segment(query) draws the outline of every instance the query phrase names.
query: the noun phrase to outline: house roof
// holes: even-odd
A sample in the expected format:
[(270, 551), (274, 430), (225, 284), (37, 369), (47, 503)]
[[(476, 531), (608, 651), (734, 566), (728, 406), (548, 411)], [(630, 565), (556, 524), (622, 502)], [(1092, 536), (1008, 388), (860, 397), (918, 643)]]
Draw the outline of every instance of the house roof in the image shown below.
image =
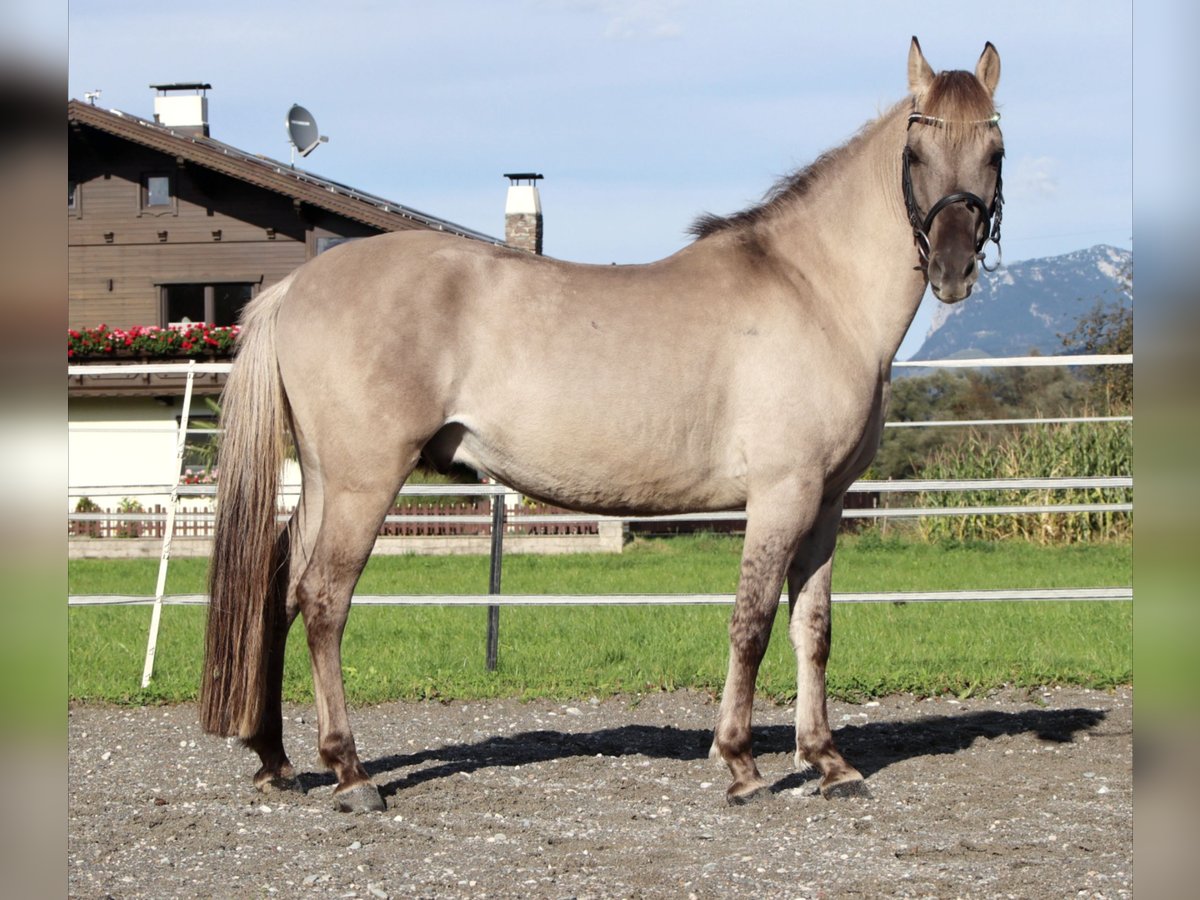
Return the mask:
[(192, 134), (117, 110), (106, 110), (75, 99), (68, 102), (68, 121), (71, 128), (87, 126), (175, 157), (346, 218), (386, 231), (424, 227), (494, 244), (503, 244), (503, 240), (322, 177), (262, 155), (252, 154), (207, 136)]

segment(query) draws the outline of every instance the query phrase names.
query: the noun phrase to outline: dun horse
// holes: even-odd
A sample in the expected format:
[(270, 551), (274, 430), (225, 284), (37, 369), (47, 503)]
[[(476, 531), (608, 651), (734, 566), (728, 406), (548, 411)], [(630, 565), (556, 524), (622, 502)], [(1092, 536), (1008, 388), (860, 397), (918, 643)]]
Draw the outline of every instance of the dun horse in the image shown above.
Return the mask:
[[(630, 266), (583, 266), (435, 233), (394, 233), (346, 245), (313, 259), (251, 302), (224, 400), (224, 439), (201, 703), (202, 726), (215, 735), (238, 735), (262, 760), (254, 782), (262, 791), (295, 783), (283, 745), (280, 702), (285, 640), (296, 614), (304, 615), (318, 712), (320, 758), (336, 775), (335, 801), (342, 810), (381, 810), (385, 804), (358, 757), (344, 699), (340, 645), (355, 585), (398, 489), (422, 457), (438, 467), (462, 462), (532, 497), (591, 513), (644, 514), (747, 509), (739, 587), (729, 629), (730, 657), (711, 750), (733, 773), (727, 798), (738, 803), (766, 787), (751, 752), (751, 710), (756, 678), (785, 581), (790, 603), (789, 635), (797, 657), (796, 763), (818, 767), (825, 797), (866, 793), (862, 775), (837, 752), (826, 714), (825, 671), (830, 645), (830, 575), (844, 493), (878, 449), (893, 358), (928, 283), (943, 302), (959, 302), (971, 292), (987, 240), (999, 241), (1001, 136), (993, 100), (1001, 63), (990, 42), (972, 72), (933, 72), (914, 37), (908, 57), (909, 97), (867, 125), (851, 140), (776, 186), (761, 204), (729, 217), (704, 216), (694, 227), (695, 242), (660, 262)], [(298, 508), (281, 534), (274, 524), (276, 488), (287, 428), (297, 447), (304, 485)]]

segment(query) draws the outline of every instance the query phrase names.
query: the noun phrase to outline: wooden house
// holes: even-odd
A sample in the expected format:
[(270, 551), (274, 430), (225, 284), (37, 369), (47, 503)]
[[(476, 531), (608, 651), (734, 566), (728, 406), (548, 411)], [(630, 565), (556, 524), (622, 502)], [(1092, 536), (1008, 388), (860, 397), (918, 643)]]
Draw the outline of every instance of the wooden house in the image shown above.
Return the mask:
[[(310, 258), (343, 241), (404, 229), (432, 229), (499, 244), (503, 241), (211, 138), (204, 113), (187, 123), (167, 124), (73, 100), (68, 102), (68, 214), (69, 320), (71, 327), (161, 325), (187, 320), (228, 326), (248, 299)], [(208, 85), (154, 85), (160, 92), (208, 89)]]
[[(155, 116), (150, 119), (72, 99), (68, 103), (68, 213), (69, 328), (170, 326), (180, 323), (235, 324), (241, 308), (260, 291), (308, 260), (341, 242), (403, 229), (431, 229), (498, 244), (505, 241), (217, 140), (209, 129), (207, 83), (156, 85)], [(174, 443), (184, 379), (176, 375), (100, 376), (77, 374), (68, 378), (72, 507), (85, 489), (116, 485), (130, 489), (130, 499), (140, 496), (132, 486), (173, 483)], [(208, 375), (195, 380), (198, 396), (218, 394), (224, 376)], [(212, 417), (202, 402), (193, 404), (193, 416)], [(96, 497), (102, 507), (116, 505)]]

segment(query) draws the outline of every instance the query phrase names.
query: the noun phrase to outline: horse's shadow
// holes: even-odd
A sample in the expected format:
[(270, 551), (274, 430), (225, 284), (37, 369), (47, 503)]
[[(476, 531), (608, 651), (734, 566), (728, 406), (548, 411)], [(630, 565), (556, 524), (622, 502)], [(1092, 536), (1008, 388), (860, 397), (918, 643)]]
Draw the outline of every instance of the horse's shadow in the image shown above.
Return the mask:
[[(414, 753), (385, 755), (364, 763), (385, 797), (422, 783), (492, 767), (512, 767), (573, 757), (638, 755), (684, 761), (706, 758), (712, 739), (712, 730), (634, 724), (588, 732), (530, 731), (467, 743), (456, 743)], [(977, 740), (1028, 734), (1052, 743), (1072, 743), (1078, 733), (1094, 728), (1107, 717), (1103, 711), (1075, 708), (1058, 710), (1038, 709), (1015, 712), (983, 711), (922, 717), (916, 720), (845, 725), (834, 732), (840, 749), (867, 778), (895, 763), (909, 758), (952, 754), (971, 747)], [(793, 727), (774, 725), (754, 728), (754, 748), (758, 755), (794, 752)], [(795, 788), (818, 776), (813, 770), (788, 774), (770, 788), (775, 792)], [(303, 790), (335, 783), (330, 773), (304, 773), (300, 777)], [(422, 767), (389, 781), (382, 780), (389, 774), (414, 766)]]

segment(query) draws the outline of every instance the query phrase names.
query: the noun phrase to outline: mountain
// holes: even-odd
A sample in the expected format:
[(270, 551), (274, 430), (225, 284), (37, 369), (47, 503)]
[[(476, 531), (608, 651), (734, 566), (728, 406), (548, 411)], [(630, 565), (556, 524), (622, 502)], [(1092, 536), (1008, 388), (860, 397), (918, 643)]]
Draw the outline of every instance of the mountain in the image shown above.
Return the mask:
[(994, 273), (983, 273), (969, 298), (954, 305), (939, 304), (924, 342), (911, 359), (1023, 356), (1035, 351), (1047, 356), (1064, 352), (1060, 335), (1072, 331), (1080, 317), (1093, 309), (1097, 303), (1131, 305), (1132, 252), (1106, 245), (1099, 245), (1063, 255), (1010, 263)]

